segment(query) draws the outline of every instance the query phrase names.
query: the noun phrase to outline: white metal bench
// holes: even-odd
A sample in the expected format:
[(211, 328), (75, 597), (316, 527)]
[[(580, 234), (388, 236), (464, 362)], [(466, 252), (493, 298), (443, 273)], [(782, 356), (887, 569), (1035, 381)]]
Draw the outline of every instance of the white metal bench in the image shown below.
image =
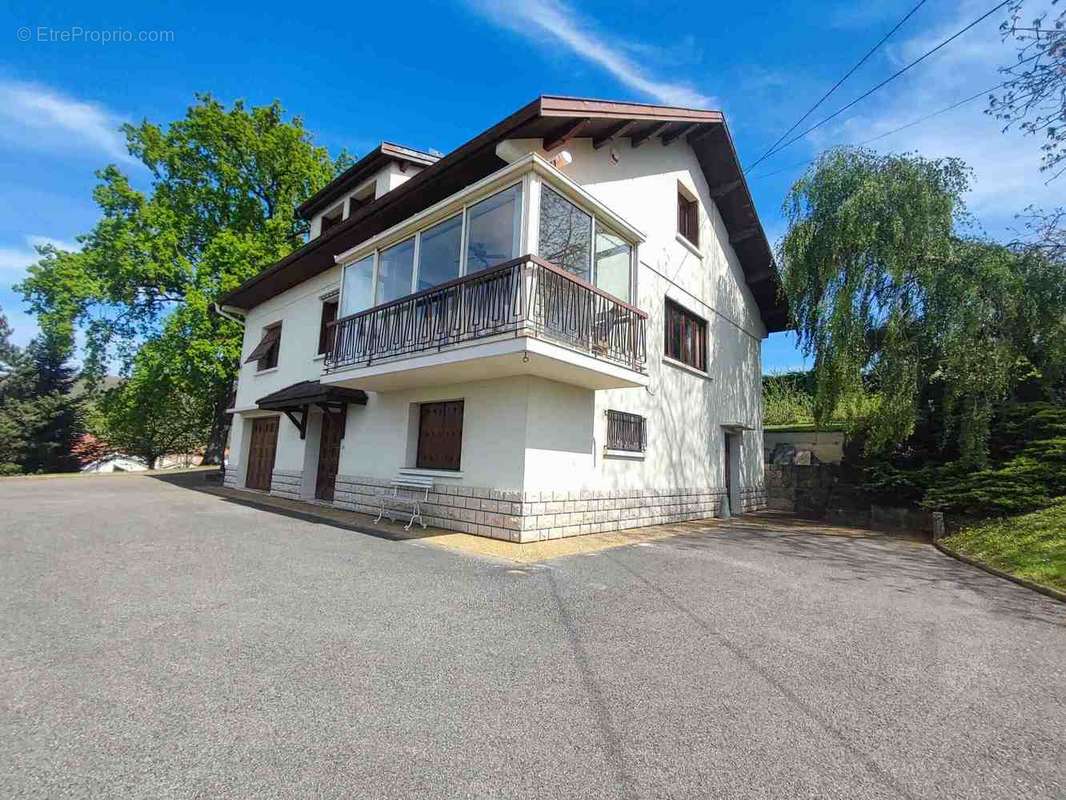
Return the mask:
[(409, 531), (416, 518), (425, 530), (427, 526), (422, 518), (421, 505), (428, 501), (428, 495), (433, 486), (432, 478), (424, 476), (410, 475), (401, 475), (392, 481), (380, 496), (380, 512), (374, 522), (380, 522), (383, 516), (388, 515), (390, 521), (396, 521), (392, 513), (393, 509), (410, 509), (411, 517), (404, 529)]

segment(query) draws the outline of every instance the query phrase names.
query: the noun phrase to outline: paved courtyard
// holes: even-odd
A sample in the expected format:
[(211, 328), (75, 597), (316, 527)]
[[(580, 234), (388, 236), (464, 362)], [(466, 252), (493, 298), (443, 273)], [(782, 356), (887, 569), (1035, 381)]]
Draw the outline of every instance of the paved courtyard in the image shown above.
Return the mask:
[(924, 544), (881, 536), (849, 537), (781, 523), (713, 525), (703, 531), (526, 565), (440, 548), (427, 539), (396, 541), (259, 509), (149, 476), (0, 480), (0, 797), (495, 798), (1040, 798), (1066, 797), (1066, 607), (949, 559)]

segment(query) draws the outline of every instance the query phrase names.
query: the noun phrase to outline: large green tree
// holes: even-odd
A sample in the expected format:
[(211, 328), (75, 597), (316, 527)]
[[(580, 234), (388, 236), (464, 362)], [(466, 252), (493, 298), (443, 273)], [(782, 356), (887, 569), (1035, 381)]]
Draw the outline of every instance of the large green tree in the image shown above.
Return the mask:
[(150, 469), (155, 468), (159, 459), (166, 454), (189, 453), (201, 447), (209, 432), (211, 418), (208, 398), (189, 390), (182, 375), (174, 367), (178, 360), (172, 349), (175, 338), (164, 336), (145, 343), (135, 357), (133, 370), (129, 378), (119, 385), (102, 393), (95, 404), (96, 410), (91, 421), (92, 425), (111, 450), (143, 458)]
[[(201, 398), (206, 419), (207, 461), (217, 461), (224, 443), (225, 406), (238, 365), (242, 332), (238, 325), (211, 312), (215, 299), (302, 243), (307, 224), (295, 215), (296, 206), (351, 163), (346, 153), (334, 162), (324, 148), (315, 146), (299, 118), (286, 119), (280, 103), (249, 107), (239, 100), (228, 108), (209, 95), (200, 95), (184, 117), (165, 127), (147, 121), (124, 128), (130, 154), (142, 161), (151, 179), (148, 191), (140, 191), (114, 164), (101, 170), (94, 196), (102, 217), (92, 230), (80, 238), (82, 251), (74, 253), (46, 248), (19, 288), (46, 331), (67, 332), (78, 327), (86, 332), (85, 367), (89, 376), (99, 376), (116, 356), (130, 370), (147, 369), (133, 357), (144, 341), (167, 340), (162, 348), (174, 362), (168, 365), (166, 389), (180, 394), (174, 402), (181, 406), (189, 396)], [(139, 413), (136, 405), (125, 405), (131, 415)]]
[(1062, 370), (1066, 276), (1063, 264), (1036, 250), (1019, 250), (959, 235), (970, 173), (958, 159), (929, 160), (917, 156), (881, 155), (861, 149), (839, 149), (823, 155), (793, 186), (784, 206), (790, 228), (779, 248), (783, 279), (802, 346), (814, 358), (815, 417), (825, 421), (848, 397), (873, 389), (877, 407), (868, 417), (868, 447), (886, 451), (911, 436), (931, 397), (937, 399), (940, 431), (951, 434), (965, 463), (984, 461), (990, 418), (996, 406), (1025, 378), (1053, 382)]

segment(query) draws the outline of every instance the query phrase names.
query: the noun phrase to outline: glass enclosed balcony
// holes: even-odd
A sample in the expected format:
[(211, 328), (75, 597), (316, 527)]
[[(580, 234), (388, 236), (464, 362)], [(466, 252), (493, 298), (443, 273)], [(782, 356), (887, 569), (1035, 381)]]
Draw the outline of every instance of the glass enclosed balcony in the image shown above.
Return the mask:
[(628, 302), (634, 294), (636, 251), (642, 235), (537, 156), (531, 155), (338, 258), (344, 267), (340, 309), (325, 362), (323, 380), (377, 391), (520, 374), (536, 374), (597, 389), (645, 385), (645, 313)]

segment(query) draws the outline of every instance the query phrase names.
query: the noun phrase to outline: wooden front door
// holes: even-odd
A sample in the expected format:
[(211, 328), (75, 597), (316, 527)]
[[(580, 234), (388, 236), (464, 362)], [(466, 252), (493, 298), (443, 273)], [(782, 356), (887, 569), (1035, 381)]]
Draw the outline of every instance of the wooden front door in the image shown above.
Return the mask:
[(344, 430), (344, 412), (328, 412), (323, 414), (321, 429), (315, 496), (319, 499), (329, 501), (334, 500), (335, 484), (339, 466), (340, 448)]
[(279, 417), (269, 417), (253, 419), (251, 438), (249, 449), (249, 460), (246, 481), (246, 487), (252, 489), (269, 490), (271, 486), (271, 481), (275, 460), (279, 421)]

